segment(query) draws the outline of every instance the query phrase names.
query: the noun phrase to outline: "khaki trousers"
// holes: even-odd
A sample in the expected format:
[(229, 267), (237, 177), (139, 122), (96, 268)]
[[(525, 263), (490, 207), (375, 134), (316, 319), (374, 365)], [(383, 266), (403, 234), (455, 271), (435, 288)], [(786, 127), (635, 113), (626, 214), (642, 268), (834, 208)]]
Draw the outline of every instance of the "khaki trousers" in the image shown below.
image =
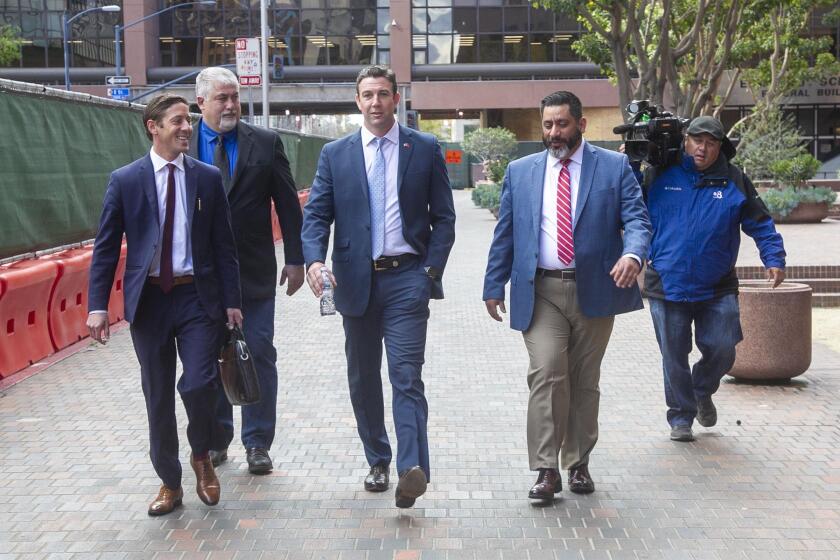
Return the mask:
[(535, 279), (535, 307), (531, 325), (523, 334), (530, 360), (528, 378), (530, 392), (527, 415), (527, 437), (530, 469), (558, 468), (558, 455), (562, 452), (561, 462), (563, 470), (586, 464), (598, 438), (599, 385), (600, 367), (613, 327), (614, 317), (590, 318), (583, 315), (578, 305), (575, 281), (537, 275)]

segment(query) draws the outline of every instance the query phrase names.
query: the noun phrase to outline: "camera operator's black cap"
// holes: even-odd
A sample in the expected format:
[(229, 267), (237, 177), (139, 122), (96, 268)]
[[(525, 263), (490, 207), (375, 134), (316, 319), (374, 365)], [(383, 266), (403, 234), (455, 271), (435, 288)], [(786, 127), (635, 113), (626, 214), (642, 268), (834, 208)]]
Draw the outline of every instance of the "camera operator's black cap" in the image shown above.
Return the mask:
[(706, 133), (721, 141), (721, 151), (728, 159), (732, 159), (736, 155), (736, 150), (726, 135), (722, 123), (717, 119), (711, 116), (700, 116), (692, 120), (685, 132), (690, 135), (698, 135)]

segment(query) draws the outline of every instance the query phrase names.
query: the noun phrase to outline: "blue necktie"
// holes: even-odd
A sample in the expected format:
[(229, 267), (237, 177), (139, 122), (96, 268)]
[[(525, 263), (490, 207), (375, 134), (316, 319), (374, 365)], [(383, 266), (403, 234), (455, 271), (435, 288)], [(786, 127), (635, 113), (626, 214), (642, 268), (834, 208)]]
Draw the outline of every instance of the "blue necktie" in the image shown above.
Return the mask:
[(385, 227), (385, 161), (382, 149), (385, 138), (376, 138), (372, 141), (377, 147), (374, 157), (374, 161), (368, 178), (371, 218), (371, 243), (373, 260), (379, 258), (384, 251)]

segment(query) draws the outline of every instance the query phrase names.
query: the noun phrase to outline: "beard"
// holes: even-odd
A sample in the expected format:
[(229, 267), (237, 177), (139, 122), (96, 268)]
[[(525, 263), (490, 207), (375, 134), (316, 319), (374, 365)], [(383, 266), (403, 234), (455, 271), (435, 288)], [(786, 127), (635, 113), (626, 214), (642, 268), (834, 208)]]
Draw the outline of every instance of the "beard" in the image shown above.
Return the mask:
[(580, 144), (582, 139), (582, 133), (579, 127), (577, 128), (573, 135), (568, 139), (558, 139), (564, 142), (560, 148), (553, 148), (551, 145), (551, 138), (547, 137), (543, 137), (543, 142), (549, 153), (555, 158), (560, 160), (567, 159)]
[(228, 132), (232, 130), (236, 127), (238, 123), (238, 119), (236, 115), (221, 115), (219, 124), (220, 132), (224, 133)]

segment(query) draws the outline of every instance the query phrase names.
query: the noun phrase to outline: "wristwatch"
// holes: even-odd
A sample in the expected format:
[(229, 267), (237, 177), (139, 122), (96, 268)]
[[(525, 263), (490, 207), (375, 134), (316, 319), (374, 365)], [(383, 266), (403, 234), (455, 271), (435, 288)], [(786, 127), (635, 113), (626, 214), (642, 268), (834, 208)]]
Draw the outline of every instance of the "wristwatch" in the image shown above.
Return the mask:
[(427, 276), (433, 280), (437, 280), (441, 277), (441, 273), (437, 268), (430, 266), (426, 266), (424, 269)]

